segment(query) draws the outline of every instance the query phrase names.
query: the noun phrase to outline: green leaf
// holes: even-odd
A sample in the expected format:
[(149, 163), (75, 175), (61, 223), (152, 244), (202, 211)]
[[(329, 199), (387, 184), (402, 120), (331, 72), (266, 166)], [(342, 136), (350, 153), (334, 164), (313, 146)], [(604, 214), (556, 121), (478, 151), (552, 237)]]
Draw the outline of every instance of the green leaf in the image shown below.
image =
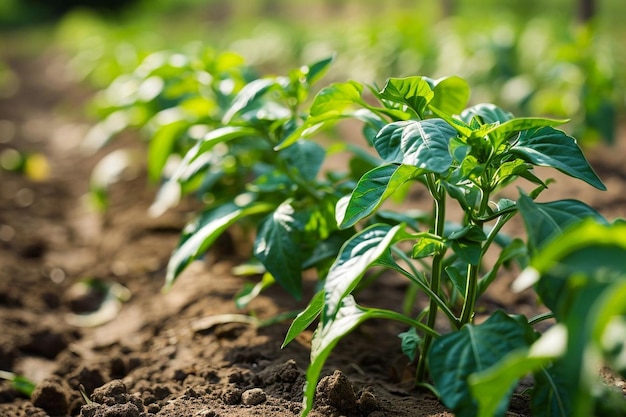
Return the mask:
[(336, 213), (336, 218), (338, 226), (344, 229), (350, 227), (376, 210), (382, 202), (394, 193), (402, 184), (423, 174), (424, 171), (413, 166), (407, 165), (395, 165), (391, 164), (377, 167), (366, 173), (360, 180), (350, 196), (342, 198), (337, 204)]
[(599, 222), (606, 223), (606, 220), (595, 210), (582, 202), (575, 200), (562, 200), (545, 203), (537, 203), (523, 193), (517, 201), (517, 207), (524, 221), (528, 235), (528, 241), (532, 252), (536, 251), (546, 244), (550, 239), (563, 233), (566, 228), (571, 225), (586, 218), (592, 218)]
[(255, 80), (244, 86), (233, 100), (230, 107), (223, 116), (222, 121), (223, 124), (229, 124), (236, 115), (247, 110), (254, 104), (256, 100), (277, 84), (277, 80), (273, 78), (263, 78)]
[(179, 120), (169, 124), (161, 126), (156, 130), (149, 143), (148, 156), (148, 179), (156, 183), (161, 177), (161, 172), (173, 150), (176, 140), (179, 139), (182, 132), (188, 126), (188, 122)]
[(316, 96), (311, 106), (310, 111), (310, 116), (319, 116), (325, 114), (332, 114), (334, 115), (345, 114), (347, 110), (352, 110), (356, 104), (360, 105), (364, 103), (361, 97), (363, 86), (355, 81), (349, 81), (341, 83), (334, 83), (327, 87), (322, 89)]
[[(478, 403), (473, 396), (468, 383), (468, 377), (475, 373), (484, 371), (501, 360), (512, 351), (528, 346), (526, 338), (526, 330), (518, 320), (510, 317), (502, 311), (497, 311), (486, 321), (479, 325), (467, 325), (457, 332), (449, 333), (434, 340), (428, 358), (431, 376), (443, 403), (454, 411), (457, 417), (475, 417), (478, 413)], [(504, 415), (508, 401), (503, 401), (498, 404), (496, 416)]]
[(423, 237), (413, 246), (411, 258), (417, 259), (435, 255), (436, 254), (441, 252), (445, 247), (444, 243), (439, 239), (438, 240), (435, 236), (431, 237)]
[(557, 365), (540, 369), (534, 372), (535, 386), (532, 393), (531, 402), (531, 408), (534, 416), (539, 417), (568, 417), (572, 415), (572, 406), (575, 401), (571, 396), (573, 394), (564, 388), (568, 385), (563, 380), (564, 376)]
[(36, 387), (35, 383), (29, 379), (23, 376), (15, 374), (11, 372), (0, 370), (0, 378), (11, 382), (12, 388), (25, 396), (30, 397), (34, 391)]
[(415, 328), (411, 327), (408, 331), (401, 333), (398, 335), (401, 340), (401, 349), (404, 354), (409, 358), (411, 362), (415, 360), (417, 348), (420, 343), (422, 339), (417, 333)]
[(463, 79), (457, 76), (452, 76), (434, 80), (426, 80), (431, 81), (431, 87), (433, 87), (434, 97), (430, 102), (430, 106), (450, 115), (459, 114), (465, 109), (470, 96), (470, 88), (467, 82)]
[(294, 215), (295, 211), (289, 200), (281, 204), (264, 222), (258, 232), (254, 247), (254, 254), (263, 264), (276, 281), (294, 297), (300, 300), (302, 289), (302, 283), (301, 274), (303, 259), (299, 236), (304, 226)]
[(552, 167), (570, 176), (584, 181), (596, 188), (600, 190), (606, 190), (606, 188), (586, 160), (581, 150), (578, 146), (575, 139), (567, 135), (563, 132), (550, 127), (545, 127), (521, 132), (516, 144), (510, 150), (511, 153), (516, 154), (534, 165)]
[(305, 140), (300, 140), (280, 152), (284, 156), (289, 166), (299, 172), (302, 177), (308, 181), (314, 181), (324, 161), (326, 154), (325, 148), (314, 142)]
[(273, 209), (274, 205), (265, 203), (253, 202), (246, 205), (239, 205), (234, 202), (229, 202), (205, 212), (193, 221), (185, 226), (181, 240), (171, 256), (167, 267), (165, 288), (169, 288), (181, 272), (194, 260), (203, 255), (206, 251), (222, 233), (241, 218), (256, 214), (267, 212)]
[(493, 127), (482, 133), (482, 135), (489, 135), (492, 140), (493, 147), (496, 149), (507, 139), (511, 137), (514, 133), (545, 127), (557, 126), (566, 123), (568, 120), (551, 119), (532, 117), (526, 118), (515, 118)]
[(330, 65), (334, 60), (334, 56), (331, 56), (324, 59), (318, 61), (310, 65), (303, 68), (302, 71), (306, 78), (306, 82), (310, 85), (312, 85), (322, 78), (327, 71)]
[(304, 390), (303, 409), (300, 416), (306, 416), (312, 408), (316, 387), (323, 365), (338, 341), (368, 319), (384, 319), (395, 320), (415, 327), (435, 337), (439, 336), (438, 333), (423, 324), (396, 312), (382, 309), (367, 309), (357, 305), (352, 296), (349, 295), (342, 299), (335, 316), (331, 318), (324, 319), (324, 315), (314, 334), (311, 350), (311, 361), (307, 370)]
[(422, 119), (426, 107), (435, 96), (429, 84), (424, 78), (417, 76), (403, 78), (389, 78), (380, 93), (380, 97), (396, 103), (404, 104), (410, 108)]
[(441, 173), (445, 172), (451, 165), (453, 160), (449, 150), (449, 143), (451, 139), (457, 136), (457, 131), (442, 119), (437, 118), (419, 121), (411, 123), (404, 127), (401, 140), (401, 147), (403, 154), (403, 158), (402, 163), (415, 166), (421, 168), (430, 172)]
[[(560, 329), (552, 328), (529, 348), (523, 347), (509, 353), (501, 360), (485, 370), (471, 375), (468, 380), (472, 392), (479, 405), (479, 412), (478, 417), (490, 417), (502, 413), (501, 409), (498, 413), (498, 408), (507, 401), (518, 380), (528, 374), (543, 375), (547, 372), (545, 368), (549, 366), (553, 360), (559, 357), (565, 347), (565, 332), (555, 331)], [(544, 406), (558, 405), (562, 398), (563, 393), (559, 391), (558, 387), (547, 385), (535, 386), (533, 392), (533, 397), (545, 396)], [(568, 414), (557, 413), (553, 414), (532, 413), (534, 415), (547, 415), (564, 417)], [(532, 332), (532, 328), (526, 323), (527, 332)], [(559, 349), (554, 349), (557, 344)]]
[(281, 347), (281, 350), (283, 348), (297, 337), (301, 333), (311, 325), (320, 314), (324, 303), (324, 291), (322, 290), (317, 292), (308, 305), (303, 311), (299, 313), (290, 326)]
[(243, 309), (264, 290), (274, 284), (275, 280), (272, 275), (268, 273), (264, 273), (262, 279), (255, 284), (251, 283), (246, 283), (240, 291), (238, 291), (234, 298), (236, 307), (239, 309)]
[(345, 243), (332, 266), (329, 272), (324, 285), (325, 295), (324, 317), (333, 318), (337, 313), (343, 299), (355, 288), (365, 272), (380, 258), (387, 252), (393, 243), (406, 236), (401, 233), (401, 225), (391, 227), (387, 225), (377, 224), (362, 230)]
[(481, 125), (495, 123), (501, 124), (515, 118), (510, 112), (507, 112), (493, 104), (484, 103), (475, 105), (463, 111), (460, 116), (464, 122), (470, 124), (474, 118), (478, 118)]
[(300, 416), (306, 416), (312, 409), (317, 383), (324, 363), (339, 340), (356, 328), (368, 318), (367, 310), (364, 309), (356, 304), (352, 296), (348, 296), (343, 299), (338, 307), (338, 311), (334, 319), (324, 324), (320, 323), (314, 334), (311, 350), (310, 364), (306, 373), (306, 382), (304, 388), (303, 409)]
[(401, 145), (404, 129), (408, 125), (415, 123), (415, 121), (400, 121), (387, 124), (380, 130), (373, 140), (373, 144), (378, 153), (385, 161), (398, 163), (402, 162), (403, 156)]

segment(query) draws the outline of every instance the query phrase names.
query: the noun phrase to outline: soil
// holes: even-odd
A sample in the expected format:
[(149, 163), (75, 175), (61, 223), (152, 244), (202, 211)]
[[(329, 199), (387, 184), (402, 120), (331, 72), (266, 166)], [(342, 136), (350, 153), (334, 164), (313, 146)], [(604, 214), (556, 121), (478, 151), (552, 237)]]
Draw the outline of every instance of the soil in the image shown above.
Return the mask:
[[(166, 264), (183, 225), (189, 219), (194, 203), (189, 201), (156, 220), (146, 215), (156, 187), (145, 183), (143, 172), (112, 186), (110, 209), (103, 215), (91, 210), (85, 200), (91, 170), (104, 154), (116, 147), (142, 148), (142, 143), (130, 134), (124, 135), (109, 149), (94, 155), (84, 155), (77, 146), (87, 129), (82, 110), (91, 94), (87, 89), (69, 81), (63, 70), (63, 56), (48, 52), (35, 59), (11, 58), (7, 61), (19, 78), (19, 89), (10, 97), (0, 100), (0, 152), (10, 148), (40, 156), (40, 178), (0, 170), (0, 369), (23, 375), (38, 384), (30, 399), (16, 391), (6, 381), (0, 382), (0, 416), (164, 417), (183, 416), (299, 416), (312, 332), (307, 331), (284, 349), (280, 349), (289, 321), (261, 327), (226, 320), (225, 314), (252, 314), (263, 319), (305, 307), (276, 287), (261, 294), (245, 310), (237, 310), (232, 299), (245, 281), (230, 272), (241, 257), (226, 240), (204, 260), (191, 264), (168, 293), (162, 292)], [(372, 320), (339, 344), (324, 370), (312, 416), (407, 416), (419, 417), (452, 416), (431, 393), (412, 388), (407, 361), (400, 352), (398, 333), (405, 330), (400, 325)], [(546, 198), (579, 198), (610, 218), (626, 216), (626, 167), (623, 162), (626, 139), (622, 130), (621, 139), (615, 146), (589, 149), (590, 160), (610, 190), (603, 193), (555, 174), (559, 186)], [(511, 279), (504, 276), (482, 302), (484, 312), (499, 308), (530, 314), (539, 308), (530, 293), (514, 294), (507, 290)], [(358, 297), (363, 304), (392, 308), (401, 305), (405, 283), (397, 277), (385, 276)], [(132, 294), (123, 305), (110, 304), (111, 312), (92, 327), (77, 326), (77, 314), (96, 309), (104, 296), (97, 288), (120, 284)], [(529, 416), (528, 401), (521, 391), (512, 400), (509, 416)], [(79, 284), (86, 279), (96, 280), (102, 286), (94, 288)], [(307, 281), (307, 297), (313, 293), (313, 282)]]

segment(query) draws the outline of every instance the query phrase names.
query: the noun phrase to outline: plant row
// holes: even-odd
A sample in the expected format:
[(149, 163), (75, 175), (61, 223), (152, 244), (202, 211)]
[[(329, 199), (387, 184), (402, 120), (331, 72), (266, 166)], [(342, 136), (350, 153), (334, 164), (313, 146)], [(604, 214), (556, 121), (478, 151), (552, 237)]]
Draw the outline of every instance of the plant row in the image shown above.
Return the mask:
[[(437, 79), (420, 76), (388, 79), (382, 89), (353, 81), (333, 83), (313, 94), (313, 89), (334, 59), (330, 58), (292, 70), (287, 75), (258, 77), (234, 55), (199, 49), (192, 54), (157, 53), (148, 57), (134, 72), (116, 81), (107, 92), (118, 101), (105, 120), (132, 120), (148, 134), (148, 174), (161, 185), (151, 210), (156, 216), (179, 202), (184, 196), (195, 195), (205, 207), (185, 228), (167, 266), (166, 286), (170, 286), (190, 263), (204, 256), (221, 235), (238, 226), (252, 241), (250, 260), (242, 270), (262, 277), (236, 296), (241, 307), (269, 285), (278, 284), (297, 299), (306, 295), (302, 288), (303, 271), (314, 270), (320, 283), (307, 308), (296, 317), (285, 339), (285, 345), (310, 326), (316, 325), (304, 394), (303, 417), (313, 408), (315, 388), (325, 363), (337, 343), (365, 321), (376, 317), (402, 322), (407, 328), (400, 336), (402, 349), (415, 366), (415, 384), (431, 390), (459, 416), (503, 416), (518, 379), (531, 372), (536, 380), (530, 397), (534, 414), (552, 416), (625, 415), (623, 397), (599, 382), (596, 368), (605, 363), (624, 376), (626, 327), (624, 320), (626, 225), (621, 221), (609, 222), (587, 204), (575, 200), (535, 201), (553, 180), (538, 177), (535, 166), (550, 167), (601, 191), (605, 189), (573, 137), (556, 128), (566, 120), (516, 116), (493, 104), (469, 104), (470, 88), (466, 81), (456, 76)], [(532, 288), (551, 313), (530, 317), (494, 310), (484, 322), (474, 322), (481, 297), (502, 274), (502, 269), (516, 265), (522, 271), (513, 290)], [(392, 271), (407, 279), (406, 300), (402, 312), (358, 305), (359, 291), (381, 275), (371, 275), (373, 269)], [(350, 119), (361, 127), (361, 144), (344, 139), (333, 127)], [(527, 237), (510, 237), (501, 231), (514, 216), (522, 216)], [(409, 190), (423, 188), (430, 197), (428, 211), (415, 210)], [(502, 197), (503, 190), (512, 188), (522, 179), (533, 186), (530, 191), (519, 190), (515, 198)], [(555, 323), (543, 334), (536, 330), (536, 324), (549, 319)], [(328, 166), (329, 155), (343, 155), (344, 163)], [(450, 213), (461, 210), (461, 221), (453, 221)], [(392, 198), (403, 203), (396, 208), (386, 203)], [(117, 131), (110, 129), (103, 142)]]

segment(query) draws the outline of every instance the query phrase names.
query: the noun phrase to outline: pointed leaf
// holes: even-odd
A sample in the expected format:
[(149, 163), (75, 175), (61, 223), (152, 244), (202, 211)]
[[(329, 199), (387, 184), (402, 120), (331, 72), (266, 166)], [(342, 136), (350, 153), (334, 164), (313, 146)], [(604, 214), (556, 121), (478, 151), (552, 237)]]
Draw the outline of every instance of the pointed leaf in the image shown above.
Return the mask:
[(309, 85), (312, 85), (322, 78), (327, 71), (330, 65), (334, 60), (334, 56), (330, 56), (303, 68), (302, 72), (305, 74), (306, 80)]
[(298, 314), (290, 326), (288, 330), (282, 345), (281, 348), (283, 348), (297, 337), (301, 333), (309, 327), (321, 313), (324, 301), (324, 291), (318, 291), (304, 310)]
[(297, 299), (301, 298), (302, 285), (301, 274), (303, 259), (299, 236), (303, 226), (294, 215), (295, 211), (289, 201), (281, 204), (263, 224), (260, 228), (254, 246), (254, 254), (263, 264), (278, 283)]
[(404, 104), (410, 108), (421, 118), (423, 115), (426, 107), (433, 98), (434, 94), (428, 82), (424, 78), (418, 76), (403, 78), (389, 78), (380, 93), (380, 97), (396, 103)]
[(348, 228), (355, 224), (360, 220), (366, 217), (379, 207), (381, 203), (396, 191), (402, 184), (423, 174), (424, 171), (409, 165), (382, 165), (366, 173), (359, 181), (352, 194), (348, 197), (340, 200), (337, 205), (336, 214), (337, 223), (340, 228)]
[(546, 203), (536, 203), (529, 197), (522, 194), (517, 202), (517, 207), (524, 221), (528, 235), (529, 245), (532, 251), (536, 251), (546, 244), (550, 239), (563, 233), (566, 228), (571, 225), (586, 218), (592, 218), (601, 223), (606, 223), (606, 220), (595, 210), (582, 202), (575, 200), (563, 200)]
[[(466, 325), (459, 331), (444, 335), (434, 340), (428, 358), (432, 379), (443, 403), (454, 411), (458, 417), (475, 417), (478, 413), (478, 403), (473, 397), (467, 380), (470, 375), (487, 369), (501, 360), (511, 351), (528, 346), (526, 338), (526, 330), (519, 322), (499, 310), (481, 325)], [(504, 401), (498, 404), (496, 416), (504, 415), (508, 401)]]
[(173, 252), (168, 263), (166, 275), (166, 288), (171, 286), (180, 273), (194, 260), (200, 257), (226, 229), (243, 217), (266, 212), (271, 210), (275, 207), (271, 204), (254, 202), (247, 205), (241, 206), (233, 202), (230, 202), (207, 211), (186, 226), (178, 246)]
[(606, 190), (606, 188), (591, 167), (585, 158), (575, 139), (558, 130), (551, 127), (545, 127), (526, 131), (521, 133), (516, 144), (509, 151), (518, 155), (534, 165), (552, 167), (570, 176), (584, 181), (600, 190)]
[(364, 229), (344, 244), (337, 258), (331, 267), (324, 286), (325, 294), (324, 316), (330, 318), (336, 315), (342, 301), (356, 286), (366, 271), (380, 258), (388, 251), (390, 246), (403, 236), (400, 232), (402, 224), (392, 227), (387, 225), (377, 224)]

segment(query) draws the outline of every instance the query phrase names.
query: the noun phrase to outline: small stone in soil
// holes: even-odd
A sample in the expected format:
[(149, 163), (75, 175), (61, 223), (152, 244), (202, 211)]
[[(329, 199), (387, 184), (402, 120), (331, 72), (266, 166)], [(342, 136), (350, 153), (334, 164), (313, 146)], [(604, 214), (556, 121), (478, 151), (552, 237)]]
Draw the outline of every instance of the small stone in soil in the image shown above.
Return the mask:
[(67, 415), (69, 407), (69, 392), (63, 381), (58, 378), (51, 378), (44, 381), (36, 387), (31, 397), (31, 401), (35, 406), (43, 409), (51, 415)]
[(254, 388), (243, 392), (241, 397), (244, 405), (257, 405), (262, 403), (266, 401), (266, 395), (264, 391), (260, 388)]

